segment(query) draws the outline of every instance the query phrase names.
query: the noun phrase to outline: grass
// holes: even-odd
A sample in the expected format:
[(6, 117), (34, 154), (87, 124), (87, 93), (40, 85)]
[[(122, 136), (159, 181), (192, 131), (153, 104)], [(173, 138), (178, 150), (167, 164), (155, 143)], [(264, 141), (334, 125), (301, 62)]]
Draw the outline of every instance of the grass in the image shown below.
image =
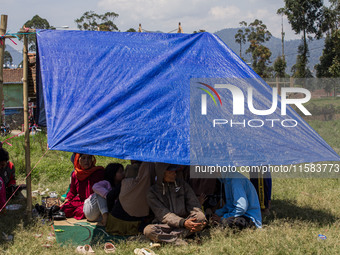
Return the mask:
[[(159, 254), (293, 254), (340, 254), (340, 205), (339, 201), (340, 179), (273, 179), (272, 214), (264, 218), (264, 226), (262, 230), (247, 230), (240, 233), (234, 233), (230, 230), (217, 228), (206, 230), (200, 241), (197, 239), (189, 240), (189, 246), (181, 247), (166, 245), (155, 251)], [(74, 254), (74, 247), (60, 247), (54, 241), (52, 247), (48, 248), (42, 247), (47, 241), (48, 235), (51, 231), (51, 227), (41, 221), (27, 220), (23, 210), (9, 211), (4, 215), (0, 215), (0, 231), (14, 236), (13, 241), (9, 242), (0, 239), (0, 254)], [(72, 170), (72, 164), (70, 160), (71, 153), (58, 151), (48, 151), (46, 155), (32, 172), (32, 190), (48, 188), (61, 194), (65, 192), (69, 183), (69, 176)], [(340, 135), (339, 137), (340, 120), (326, 121), (310, 120), (310, 125), (340, 154)], [(10, 140), (12, 146), (4, 146), (8, 150), (17, 170), (17, 178), (19, 183), (24, 182), (24, 137), (18, 137)], [(31, 166), (35, 165), (46, 150), (46, 136), (41, 133), (31, 137)], [(135, 241), (117, 244), (117, 254), (132, 254), (135, 247), (148, 247), (148, 242), (139, 243)], [(97, 157), (97, 165), (105, 166), (111, 162), (119, 162), (126, 165), (129, 161), (103, 157)], [(94, 247), (96, 254), (105, 254), (101, 245)], [(18, 197), (11, 202), (25, 204), (25, 199)], [(318, 238), (319, 233), (327, 236), (326, 241)], [(44, 234), (39, 239), (33, 236), (40, 233)], [(38, 198), (33, 202), (40, 202)]]
[(309, 104), (314, 104), (318, 106), (324, 106), (330, 104), (334, 105), (336, 108), (340, 107), (340, 97), (327, 97), (323, 98), (314, 98), (309, 101), (309, 102), (305, 104), (307, 109), (308, 107)]
[[(271, 216), (264, 219), (264, 228), (260, 230), (247, 230), (240, 233), (233, 233), (230, 229), (223, 230), (218, 228), (210, 230), (210, 234), (203, 237), (200, 244), (195, 240), (191, 240), (188, 246), (182, 247), (177, 247), (169, 245), (160, 248), (156, 253), (161, 254), (286, 254), (340, 254), (339, 242), (340, 234), (340, 205), (337, 200), (340, 193), (340, 183), (338, 179), (274, 179), (273, 186), (273, 212)], [(56, 243), (50, 248), (42, 247), (52, 227), (36, 222), (26, 222), (16, 217), (16, 223), (12, 222), (13, 228), (12, 233), (15, 237), (13, 242), (2, 244), (1, 248), (5, 254), (73, 254), (75, 247), (59, 247)], [(148, 242), (124, 242), (117, 245), (118, 254), (131, 254), (135, 247), (148, 247)], [(4, 215), (0, 224), (2, 230), (4, 226), (3, 222), (14, 216)], [(94, 247), (97, 254), (105, 254), (100, 246)], [(43, 233), (43, 237), (37, 239), (32, 235), (36, 233)], [(327, 236), (326, 241), (318, 238), (319, 233)]]
[(340, 119), (336, 119), (338, 120), (329, 121), (313, 120), (308, 121), (309, 125), (315, 130), (316, 130), (321, 137), (340, 155)]

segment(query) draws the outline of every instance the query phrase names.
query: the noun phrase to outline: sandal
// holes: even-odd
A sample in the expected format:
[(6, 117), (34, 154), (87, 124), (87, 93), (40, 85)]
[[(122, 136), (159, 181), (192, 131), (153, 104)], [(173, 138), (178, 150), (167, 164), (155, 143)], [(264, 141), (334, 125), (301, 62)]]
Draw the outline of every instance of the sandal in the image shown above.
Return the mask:
[(161, 247), (161, 244), (159, 243), (150, 243), (150, 248), (157, 248)]
[(83, 246), (79, 246), (76, 248), (76, 252), (84, 254), (93, 253), (95, 253), (91, 246), (87, 244)]
[(156, 253), (150, 249), (148, 248), (140, 248), (142, 249), (137, 248), (134, 250), (134, 254), (139, 255), (156, 255)]
[(108, 242), (106, 242), (104, 246), (104, 249), (105, 253), (115, 253), (116, 249), (116, 248), (112, 243)]

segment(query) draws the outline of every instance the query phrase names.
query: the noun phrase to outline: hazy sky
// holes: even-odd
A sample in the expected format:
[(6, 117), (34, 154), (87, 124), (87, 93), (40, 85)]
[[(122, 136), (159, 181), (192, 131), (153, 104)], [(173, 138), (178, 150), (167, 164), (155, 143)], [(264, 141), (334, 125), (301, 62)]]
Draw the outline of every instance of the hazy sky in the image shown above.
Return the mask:
[[(114, 22), (122, 32), (130, 28), (138, 29), (138, 24), (141, 23), (143, 29), (151, 31), (158, 31), (169, 32), (177, 28), (179, 22), (181, 22), (184, 33), (191, 33), (196, 30), (204, 29), (212, 33), (225, 28), (235, 27), (239, 27), (239, 22), (243, 20), (249, 23), (256, 18), (261, 20), (265, 23), (272, 34), (277, 37), (281, 37), (281, 16), (276, 14), (277, 9), (284, 6), (283, 0), (239, 0), (235, 1), (221, 0), (56, 0), (0, 0), (0, 13), (8, 15), (8, 31), (15, 32), (28, 20), (37, 14), (42, 17), (48, 20), (50, 24), (57, 27), (67, 25), (72, 29), (77, 29), (74, 20), (82, 16), (84, 12), (92, 10), (100, 14), (107, 12), (115, 12), (120, 15)], [(284, 17), (284, 28), (287, 40), (292, 39), (300, 38), (300, 36), (294, 34)], [(12, 42), (10, 46), (14, 46)]]

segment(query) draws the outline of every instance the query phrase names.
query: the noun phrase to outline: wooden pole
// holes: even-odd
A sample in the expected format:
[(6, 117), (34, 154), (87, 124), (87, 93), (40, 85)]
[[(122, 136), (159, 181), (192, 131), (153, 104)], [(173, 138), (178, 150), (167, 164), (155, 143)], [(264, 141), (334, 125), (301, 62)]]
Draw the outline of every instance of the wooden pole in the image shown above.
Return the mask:
[(24, 122), (25, 144), (25, 161), (27, 180), (26, 178), (27, 202), (27, 206), (26, 208), (27, 214), (30, 218), (32, 215), (32, 204), (31, 181), (31, 177), (30, 170), (31, 172), (30, 157), (30, 143), (28, 113), (28, 39), (26, 33), (22, 36), (24, 37), (23, 58), (23, 93), (24, 115)]
[[(4, 59), (5, 41), (5, 37), (4, 37), (0, 39), (1, 40), (0, 45), (0, 99), (1, 115), (0, 119), (1, 123), (4, 123), (4, 104), (3, 85), (3, 71)], [(0, 36), (4, 36), (6, 34), (7, 26), (7, 15), (1, 15), (0, 35)]]
[(290, 77), (290, 87), (294, 87), (294, 81), (293, 77)]
[(283, 28), (283, 13), (282, 16), (282, 20), (281, 24), (282, 26), (282, 30), (281, 34), (282, 38), (281, 37), (282, 41), (282, 53), (283, 61), (285, 61), (284, 46), (284, 38), (285, 34)]
[(279, 77), (276, 77), (276, 83), (277, 91), (278, 95), (281, 95), (281, 87), (279, 81)]

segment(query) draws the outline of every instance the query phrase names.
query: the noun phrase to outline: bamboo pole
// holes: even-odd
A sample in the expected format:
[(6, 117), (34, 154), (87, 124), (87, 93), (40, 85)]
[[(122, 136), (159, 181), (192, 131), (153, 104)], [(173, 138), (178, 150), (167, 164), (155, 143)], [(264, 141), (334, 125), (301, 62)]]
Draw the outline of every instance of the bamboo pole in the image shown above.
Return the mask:
[[(3, 85), (3, 71), (4, 57), (5, 43), (5, 39), (4, 37), (0, 39), (1, 40), (0, 45), (0, 99), (1, 115), (0, 119), (1, 123), (4, 123), (4, 104)], [(7, 26), (7, 15), (1, 15), (0, 35), (0, 36), (4, 36), (6, 34)]]
[(26, 211), (29, 218), (31, 218), (32, 214), (32, 204), (31, 181), (31, 177), (30, 170), (31, 172), (30, 157), (30, 139), (29, 135), (30, 135), (28, 116), (28, 39), (26, 34), (23, 35), (24, 40), (23, 53), (23, 93), (24, 115), (24, 122), (25, 144), (25, 156), (26, 176), (27, 174), (26, 182), (27, 200), (27, 204)]
[(276, 83), (277, 91), (278, 95), (281, 95), (281, 85), (279, 81), (279, 77), (276, 77)]

